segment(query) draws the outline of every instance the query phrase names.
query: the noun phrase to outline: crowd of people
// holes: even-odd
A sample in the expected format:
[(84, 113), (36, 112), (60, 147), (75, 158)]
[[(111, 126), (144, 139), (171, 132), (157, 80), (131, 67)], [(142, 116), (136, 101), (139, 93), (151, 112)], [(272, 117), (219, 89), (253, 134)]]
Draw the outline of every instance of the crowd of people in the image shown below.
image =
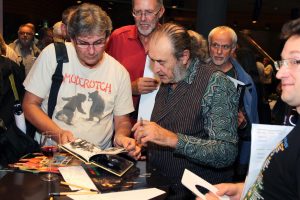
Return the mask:
[[(287, 40), (281, 54), (282, 60), (273, 63), (266, 57), (263, 63), (257, 61), (252, 51), (238, 47), (238, 37), (235, 31), (227, 26), (218, 26), (210, 31), (207, 40), (201, 35), (174, 22), (160, 23), (165, 11), (163, 0), (132, 0), (132, 14), (135, 24), (126, 26), (113, 30), (111, 19), (101, 7), (90, 3), (85, 3), (66, 9), (62, 15), (62, 21), (58, 22), (51, 28), (43, 28), (39, 30), (39, 40), (35, 40), (35, 26), (31, 23), (22, 24), (19, 28), (17, 39), (8, 45), (0, 34), (1, 57), (5, 57), (23, 69), (26, 76), (24, 83), (25, 93), (22, 105), (25, 117), (37, 130), (35, 136), (36, 140), (43, 131), (52, 131), (60, 135), (62, 143), (72, 142), (78, 137), (93, 143), (103, 149), (113, 146), (125, 148), (129, 156), (137, 160), (146, 158), (148, 167), (171, 180), (167, 199), (193, 199), (197, 198), (181, 184), (181, 178), (186, 168), (216, 186), (219, 190), (217, 194), (230, 196), (230, 199), (240, 199), (249, 164), (251, 144), (251, 125), (255, 123), (273, 123), (267, 99), (272, 95), (272, 84), (275, 66), (278, 70), (276, 77), (281, 80), (280, 94), (284, 102), (296, 108), (299, 114), (300, 99), (298, 90), (300, 75), (300, 20), (292, 21), (283, 27), (283, 37)], [(261, 172), (262, 179), (258, 180), (246, 195), (245, 199), (300, 199), (300, 178), (297, 168), (299, 164), (299, 149), (297, 143), (297, 131), (300, 126), (297, 122), (295, 127), (279, 146), (284, 146), (283, 150), (275, 149), (268, 158), (269, 166)], [(54, 74), (57, 64), (54, 42), (65, 43), (68, 60), (62, 67), (63, 80), (60, 86), (54, 111), (51, 118), (48, 114), (49, 95)], [(151, 92), (158, 90), (150, 120), (137, 119), (140, 96)], [(148, 62), (157, 78), (142, 77)], [(215, 194), (207, 193), (207, 199), (218, 199)], [(239, 87), (234, 86), (235, 81), (244, 83)], [(142, 149), (146, 149), (146, 154), (142, 156)]]

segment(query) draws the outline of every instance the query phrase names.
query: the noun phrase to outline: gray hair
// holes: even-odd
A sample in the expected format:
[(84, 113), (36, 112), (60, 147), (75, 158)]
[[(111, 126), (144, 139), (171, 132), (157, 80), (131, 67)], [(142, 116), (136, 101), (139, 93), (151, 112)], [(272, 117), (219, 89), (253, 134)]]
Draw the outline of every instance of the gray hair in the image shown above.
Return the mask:
[(211, 30), (208, 36), (208, 43), (211, 44), (211, 39), (214, 34), (219, 31), (224, 31), (230, 34), (231, 35), (232, 45), (234, 47), (236, 47), (237, 43), (237, 35), (233, 29), (227, 26), (218, 26)]
[(169, 39), (173, 47), (173, 53), (174, 57), (178, 60), (182, 57), (185, 50), (189, 50), (190, 52), (190, 59), (194, 58), (199, 57), (198, 54), (199, 50), (198, 49), (199, 45), (192, 45), (193, 39), (188, 32), (187, 29), (180, 25), (173, 23), (166, 23), (159, 27), (158, 27), (151, 37), (151, 40), (156, 40), (163, 36), (167, 36)]
[(196, 56), (198, 57), (203, 61), (207, 61), (208, 57), (209, 58), (207, 42), (203, 36), (197, 32), (196, 32), (192, 30), (188, 30), (188, 34), (190, 35), (191, 39), (191, 45), (193, 50), (194, 48)]
[(105, 32), (107, 38), (110, 34), (112, 29), (112, 24), (111, 20), (105, 11), (104, 11), (98, 6), (94, 4), (86, 3), (79, 5), (78, 7), (72, 14), (69, 20), (69, 22), (67, 28), (69, 36), (73, 39), (77, 36), (97, 35), (101, 33)]

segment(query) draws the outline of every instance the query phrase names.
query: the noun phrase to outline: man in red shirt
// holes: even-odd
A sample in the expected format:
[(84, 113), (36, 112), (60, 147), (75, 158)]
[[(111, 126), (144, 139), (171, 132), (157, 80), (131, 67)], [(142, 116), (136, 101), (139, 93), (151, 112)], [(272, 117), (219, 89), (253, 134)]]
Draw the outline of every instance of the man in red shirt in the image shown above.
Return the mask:
[(157, 80), (152, 78), (144, 77), (143, 76), (146, 60), (148, 48), (148, 42), (150, 37), (152, 33), (156, 28), (159, 24), (159, 20), (162, 16), (165, 10), (163, 4), (163, 0), (132, 0), (132, 14), (135, 21), (135, 25), (131, 25), (125, 26), (115, 30), (111, 35), (106, 50), (108, 54), (109, 54), (119, 61), (128, 71), (130, 75), (132, 88), (133, 100), (134, 105), (135, 109), (135, 115), (131, 117), (136, 119), (140, 95), (152, 92), (153, 90), (157, 89), (158, 85)]

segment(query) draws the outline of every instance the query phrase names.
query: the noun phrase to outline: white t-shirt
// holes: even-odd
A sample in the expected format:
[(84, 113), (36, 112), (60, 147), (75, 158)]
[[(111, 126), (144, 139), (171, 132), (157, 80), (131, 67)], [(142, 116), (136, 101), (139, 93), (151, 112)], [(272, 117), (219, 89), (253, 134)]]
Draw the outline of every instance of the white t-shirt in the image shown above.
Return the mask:
[[(113, 116), (118, 116), (128, 114), (134, 110), (132, 100), (131, 84), (129, 74), (125, 68), (117, 61), (106, 53), (104, 53), (102, 62), (99, 67), (92, 69), (83, 66), (79, 61), (74, 47), (72, 43), (66, 43), (69, 60), (69, 62), (63, 64), (63, 73), (64, 79), (62, 83), (58, 94), (57, 103), (52, 117), (53, 121), (59, 125), (63, 129), (72, 131), (75, 136), (91, 142), (103, 149), (111, 146), (111, 140), (113, 133)], [(41, 109), (47, 113), (49, 93), (52, 81), (51, 79), (57, 65), (54, 45), (52, 44), (44, 49), (34, 64), (30, 72), (24, 82), (25, 89), (30, 92), (43, 99)]]

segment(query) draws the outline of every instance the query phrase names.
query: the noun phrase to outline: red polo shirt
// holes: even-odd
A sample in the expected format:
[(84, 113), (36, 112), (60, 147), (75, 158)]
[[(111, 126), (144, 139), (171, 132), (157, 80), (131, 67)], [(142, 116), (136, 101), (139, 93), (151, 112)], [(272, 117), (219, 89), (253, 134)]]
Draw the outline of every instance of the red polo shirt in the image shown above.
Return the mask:
[[(106, 52), (120, 62), (128, 71), (130, 75), (131, 81), (133, 81), (140, 77), (143, 77), (144, 69), (146, 58), (146, 53), (144, 48), (138, 37), (137, 28), (135, 25), (128, 25), (130, 26), (125, 26), (115, 30), (111, 35), (108, 43), (106, 48)], [(133, 95), (133, 101), (135, 109), (137, 112), (139, 101), (140, 96)]]

